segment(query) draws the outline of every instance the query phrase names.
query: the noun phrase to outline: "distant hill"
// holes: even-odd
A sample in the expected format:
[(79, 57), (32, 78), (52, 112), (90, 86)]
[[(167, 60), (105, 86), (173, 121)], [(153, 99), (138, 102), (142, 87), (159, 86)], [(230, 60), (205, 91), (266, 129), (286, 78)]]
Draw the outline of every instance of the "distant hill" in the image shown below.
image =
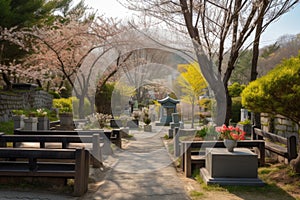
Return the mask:
[(265, 75), (268, 71), (272, 69), (277, 65), (284, 59), (287, 59), (293, 56), (297, 56), (299, 54), (300, 46), (300, 33), (296, 35), (286, 35), (282, 36), (273, 44), (260, 49), (260, 56), (258, 62), (258, 75), (259, 77)]

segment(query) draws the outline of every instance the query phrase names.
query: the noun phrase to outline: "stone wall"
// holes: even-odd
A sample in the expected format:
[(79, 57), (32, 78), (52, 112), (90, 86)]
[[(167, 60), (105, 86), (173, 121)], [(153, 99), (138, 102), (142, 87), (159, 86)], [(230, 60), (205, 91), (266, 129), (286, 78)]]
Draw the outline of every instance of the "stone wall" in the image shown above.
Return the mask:
[(52, 102), (53, 96), (44, 91), (39, 91), (29, 90), (31, 91), (14, 92), (16, 93), (6, 94), (0, 94), (0, 121), (7, 121), (11, 119), (12, 119), (12, 110), (21, 109), (30, 109), (45, 108), (50, 109), (52, 106)]
[(275, 119), (274, 117), (272, 122), (271, 118), (268, 114), (262, 113), (261, 114), (261, 119), (262, 129), (265, 131), (269, 131), (270, 123), (273, 123), (274, 125), (274, 133), (281, 136), (286, 137), (290, 135), (296, 135), (297, 139), (299, 134), (298, 133), (299, 129), (298, 125), (285, 117), (280, 115), (276, 115)]

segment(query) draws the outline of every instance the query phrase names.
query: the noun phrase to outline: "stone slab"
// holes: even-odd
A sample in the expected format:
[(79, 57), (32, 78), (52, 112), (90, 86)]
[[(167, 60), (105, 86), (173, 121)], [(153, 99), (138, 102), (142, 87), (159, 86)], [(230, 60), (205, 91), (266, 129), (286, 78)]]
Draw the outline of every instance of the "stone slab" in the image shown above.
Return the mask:
[(226, 148), (206, 148), (206, 168), (200, 168), (200, 174), (206, 184), (232, 185), (242, 185), (263, 186), (264, 184), (257, 176), (258, 163), (257, 154), (253, 153), (253, 152), (246, 148), (235, 148), (235, 152), (228, 152)]
[(215, 178), (211, 177), (209, 173), (206, 168), (201, 168), (200, 171), (200, 175), (205, 183), (208, 185), (219, 184), (217, 185), (224, 186), (228, 185), (235, 186), (233, 185), (240, 186), (263, 186), (266, 184), (258, 178)]
[(257, 178), (258, 160), (257, 155), (246, 148), (235, 148), (234, 152), (228, 152), (226, 148), (206, 148), (206, 168), (210, 175), (215, 178)]

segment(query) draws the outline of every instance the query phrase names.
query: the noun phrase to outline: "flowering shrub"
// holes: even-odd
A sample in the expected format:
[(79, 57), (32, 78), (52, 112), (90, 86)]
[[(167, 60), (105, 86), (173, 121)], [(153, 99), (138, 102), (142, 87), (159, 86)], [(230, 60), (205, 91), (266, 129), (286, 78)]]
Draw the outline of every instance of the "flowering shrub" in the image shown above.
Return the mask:
[(143, 122), (147, 125), (149, 125), (151, 122), (151, 120), (149, 116), (149, 109), (146, 107), (145, 106), (142, 110), (143, 114)]
[(100, 113), (96, 113), (95, 116), (98, 121), (100, 128), (104, 128), (105, 124), (113, 117), (111, 115)]
[(140, 111), (133, 111), (132, 115), (134, 119), (138, 119), (137, 120), (139, 119), (141, 115)]
[(53, 99), (53, 106), (54, 108), (58, 108), (60, 113), (71, 112), (72, 112), (73, 105), (72, 104), (72, 98), (61, 98), (59, 99)]
[(246, 132), (237, 127), (229, 126), (227, 127), (224, 123), (224, 125), (220, 127), (216, 127), (216, 131), (219, 133), (221, 138), (223, 139), (240, 140), (244, 140)]
[(40, 117), (44, 117), (48, 115), (47, 111), (45, 109), (41, 108), (39, 109), (37, 109), (36, 112), (37, 116)]

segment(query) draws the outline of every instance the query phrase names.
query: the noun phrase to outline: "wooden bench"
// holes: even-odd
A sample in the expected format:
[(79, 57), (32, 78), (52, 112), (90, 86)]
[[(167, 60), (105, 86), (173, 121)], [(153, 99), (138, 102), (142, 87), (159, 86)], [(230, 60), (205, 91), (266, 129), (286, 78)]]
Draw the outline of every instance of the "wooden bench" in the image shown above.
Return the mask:
[(260, 129), (254, 127), (252, 133), (252, 139), (255, 140), (265, 140), (265, 146), (266, 150), (270, 150), (269, 151), (288, 159), (288, 163), (289, 162), (297, 157), (297, 141), (296, 136), (293, 135), (286, 138), (279, 136), (269, 132), (263, 131)]
[[(0, 134), (0, 147), (7, 147), (8, 143), (12, 143), (14, 148), (20, 147), (20, 143), (39, 143), (38, 147), (37, 145), (32, 145), (32, 147), (43, 148), (60, 148), (65, 149), (72, 148), (76, 148), (80, 146), (87, 148), (87, 143), (91, 144), (91, 150), (90, 155), (92, 163), (94, 168), (98, 168), (103, 166), (102, 159), (102, 154), (101, 150), (104, 146), (104, 142), (100, 143), (100, 139), (99, 134), (94, 134), (90, 136), (88, 135), (84, 136), (72, 135), (10, 135)], [(28, 147), (29, 144), (24, 146), (24, 147)], [(75, 143), (75, 145), (69, 145)]]
[(70, 149), (41, 149), (9, 148), (0, 148), (0, 178), (4, 178), (7, 177), (11, 178), (16, 177), (51, 177), (69, 179), (74, 179), (74, 196), (82, 196), (88, 189), (89, 165), (88, 152), (84, 148)]
[(74, 131), (56, 130), (41, 130), (33, 131), (27, 130), (15, 129), (14, 132), (15, 135), (76, 135), (83, 136), (88, 135), (99, 134), (100, 138), (106, 136), (106, 137), (109, 141), (117, 146), (117, 147), (122, 148), (122, 143), (120, 130), (119, 129), (115, 129), (111, 131), (97, 130), (78, 130)]
[[(192, 174), (192, 165), (198, 165), (199, 168), (204, 167), (205, 167), (205, 149), (208, 148), (225, 148), (224, 143), (223, 141), (181, 141), (181, 165), (182, 169), (184, 172), (186, 177), (190, 177)], [(253, 149), (257, 154), (258, 152), (258, 164), (262, 167), (265, 163), (265, 142), (262, 140), (244, 140), (242, 141), (238, 141), (237, 144), (237, 148), (241, 147), (246, 148), (253, 148)], [(204, 151), (198, 151), (202, 149)]]

